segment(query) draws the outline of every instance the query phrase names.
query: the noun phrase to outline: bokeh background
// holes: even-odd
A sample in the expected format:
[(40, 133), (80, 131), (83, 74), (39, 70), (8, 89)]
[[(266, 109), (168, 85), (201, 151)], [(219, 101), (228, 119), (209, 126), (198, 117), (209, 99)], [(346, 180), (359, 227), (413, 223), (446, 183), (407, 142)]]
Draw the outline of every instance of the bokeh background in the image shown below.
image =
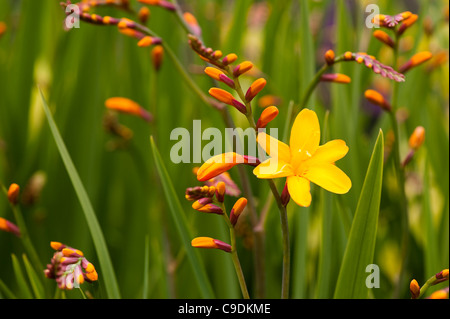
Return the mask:
[[(149, 49), (137, 47), (136, 40), (119, 33), (116, 27), (81, 23), (80, 29), (64, 30), (64, 11), (58, 1), (6, 0), (0, 2), (0, 19), (7, 27), (0, 37), (0, 181), (6, 186), (14, 182), (21, 186), (21, 208), (34, 245), (44, 265), (53, 255), (49, 241), (59, 241), (82, 250), (91, 262), (98, 265), (94, 247), (80, 204), (57, 149), (44, 114), (38, 87), (43, 91), (62, 136), (91, 200), (107, 242), (122, 296), (126, 298), (141, 298), (145, 284), (148, 289), (147, 298), (196, 298), (200, 295), (168, 208), (154, 164), (149, 139), (152, 134), (166, 164), (193, 235), (227, 239), (227, 229), (221, 219), (195, 212), (184, 198), (185, 188), (200, 185), (192, 171), (199, 163), (174, 164), (170, 161), (171, 131), (179, 126), (191, 129), (193, 119), (202, 119), (202, 127), (225, 128), (219, 113), (204, 104), (187, 86), (167, 55), (158, 73), (153, 69)], [(418, 21), (406, 32), (400, 47), (400, 60), (405, 61), (418, 51), (432, 51), (434, 59), (408, 72), (405, 83), (399, 85), (399, 113), (401, 152), (406, 157), (409, 136), (417, 125), (425, 126), (427, 140), (406, 169), (406, 189), (409, 202), (410, 240), (410, 264), (398, 297), (409, 298), (409, 280), (416, 278), (420, 283), (449, 265), (449, 140), (448, 95), (449, 75), (448, 58), (448, 1), (307, 1), (306, 7), (298, 1), (207, 0), (179, 1), (182, 9), (193, 13), (201, 26), (204, 44), (253, 62), (258, 69), (242, 79), (245, 88), (257, 77), (266, 77), (268, 84), (262, 93), (277, 96), (280, 115), (270, 126), (284, 130), (289, 102), (298, 103), (313, 73), (324, 63), (323, 53), (332, 48), (338, 55), (347, 51), (369, 53), (385, 64), (393, 66), (392, 51), (372, 36), (373, 30), (365, 27), (366, 5), (374, 3), (387, 15), (409, 10), (419, 15)], [(364, 90), (373, 88), (388, 96), (394, 83), (355, 63), (342, 63), (334, 69), (353, 78), (349, 85), (321, 83), (307, 106), (318, 111), (321, 124), (326, 110), (330, 110), (330, 138), (345, 139), (351, 152), (337, 164), (352, 178), (353, 187), (345, 197), (332, 196), (332, 247), (326, 282), (318, 285), (323, 218), (320, 197), (315, 193), (316, 204), (306, 211), (289, 205), (292, 248), (292, 298), (332, 298), (346, 242), (345, 216), (351, 217), (355, 210), (374, 142), (380, 128), (388, 141), (390, 128), (388, 116), (364, 99)], [(374, 261), (381, 269), (381, 287), (372, 290), (374, 298), (392, 298), (401, 263), (400, 256), (401, 221), (392, 166), (387, 158), (385, 170)], [(196, 83), (207, 93), (213, 83), (203, 72), (204, 63), (189, 47), (186, 34), (172, 12), (152, 6), (147, 25), (167, 42)], [(105, 100), (113, 95), (133, 99), (154, 114), (155, 120), (150, 124), (136, 117), (118, 113), (119, 122), (134, 131), (132, 141), (124, 146), (105, 127)], [(221, 251), (203, 250), (199, 252), (217, 298), (240, 298), (240, 291), (229, 256)], [(281, 285), (281, 238), (279, 217), (274, 204), (268, 216), (266, 232), (266, 298), (279, 298)], [(21, 297), (10, 255), (22, 256), (23, 250), (20, 240), (5, 232), (0, 232), (0, 279)], [(254, 286), (252, 245), (249, 226), (243, 218), (238, 231), (239, 253), (251, 294)], [(253, 177), (249, 168), (254, 196), (261, 209), (269, 190), (267, 185)], [(137, 18), (135, 14), (110, 7), (98, 7), (94, 12), (104, 16)], [(101, 271), (99, 281), (83, 288), (97, 298), (105, 297)], [(0, 196), (0, 216), (14, 221), (6, 196)], [(245, 118), (235, 110), (229, 110), (238, 126), (247, 127)], [(133, 0), (130, 6), (136, 11), (143, 5)], [(238, 175), (232, 169), (231, 176), (240, 187)], [(80, 293), (67, 292), (67, 297), (80, 298)], [(149, 269), (143, 268), (146, 253), (149, 257)], [(226, 206), (231, 207), (235, 199), (228, 196)], [(46, 284), (54, 290), (54, 283), (47, 279)], [(263, 110), (255, 103), (255, 114)], [(150, 276), (144, 283), (144, 272)]]

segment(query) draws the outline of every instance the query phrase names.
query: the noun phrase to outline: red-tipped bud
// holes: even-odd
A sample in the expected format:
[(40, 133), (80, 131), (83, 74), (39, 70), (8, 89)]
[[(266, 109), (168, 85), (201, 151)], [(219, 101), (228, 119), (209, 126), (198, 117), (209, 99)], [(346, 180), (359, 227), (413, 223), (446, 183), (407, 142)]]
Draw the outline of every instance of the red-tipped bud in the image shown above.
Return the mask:
[(338, 83), (347, 84), (351, 82), (351, 78), (344, 74), (337, 73), (334, 73), (330, 74), (325, 74), (321, 76), (321, 81), (324, 82), (331, 82)]
[(146, 24), (150, 15), (150, 11), (149, 8), (144, 6), (145, 7), (141, 7), (138, 14), (139, 21), (143, 24)]
[(425, 131), (424, 127), (420, 126), (417, 126), (414, 131), (411, 135), (409, 139), (409, 147), (414, 150), (416, 150), (423, 144), (425, 137)]
[(230, 221), (233, 226), (236, 224), (239, 217), (245, 208), (247, 204), (247, 199), (244, 197), (243, 197), (238, 200), (237, 200), (232, 209), (230, 215)]
[(217, 200), (222, 203), (224, 200), (225, 195), (226, 191), (226, 186), (225, 182), (218, 182), (216, 186), (216, 194), (215, 192), (216, 198)]
[(279, 113), (279, 111), (277, 107), (273, 106), (268, 106), (270, 107), (265, 108), (261, 114), (261, 115), (257, 122), (257, 128), (265, 128), (270, 122), (276, 118)]
[(394, 40), (385, 32), (381, 30), (375, 30), (373, 34), (374, 37), (383, 43), (393, 48), (395, 43), (394, 44)]
[(188, 12), (185, 12), (183, 15), (185, 21), (189, 26), (193, 34), (197, 36), (200, 36), (202, 32), (201, 28), (198, 23), (197, 18), (196, 20), (195, 16)]
[(13, 234), (18, 237), (22, 236), (21, 235), (19, 228), (14, 224), (7, 220), (1, 217), (0, 218), (0, 230), (2, 231), (9, 232)]
[(223, 58), (222, 62), (225, 66), (230, 64), (236, 61), (238, 57), (237, 56), (236, 54), (232, 53), (227, 55)]
[(226, 252), (231, 252), (232, 248), (231, 245), (225, 243), (219, 240), (213, 238), (207, 237), (196, 237), (198, 238), (194, 238), (191, 242), (192, 247), (199, 248), (214, 249), (218, 249), (222, 250)]
[(401, 73), (405, 73), (411, 69), (427, 61), (432, 58), (432, 53), (428, 51), (424, 51), (418, 53), (413, 56), (404, 64), (399, 68), (399, 72)]
[(410, 288), (411, 298), (413, 299), (417, 299), (419, 297), (420, 293), (420, 287), (418, 283), (414, 278), (410, 283)]
[(160, 38), (148, 36), (146, 36), (141, 39), (140, 40), (137, 45), (140, 47), (148, 47), (155, 44), (161, 44), (162, 42)]
[(251, 85), (247, 91), (245, 97), (246, 101), (248, 102), (252, 101), (255, 96), (264, 88), (267, 82), (266, 81), (264, 78), (259, 78), (251, 84)]
[(235, 99), (234, 98), (232, 94), (222, 89), (218, 88), (212, 88), (209, 90), (209, 94), (218, 100), (226, 104), (233, 106), (242, 113), (244, 114), (248, 113), (245, 105)]
[(157, 45), (152, 49), (151, 53), (151, 57), (153, 66), (156, 71), (160, 71), (159, 70), (161, 67), (163, 61), (164, 55), (164, 49), (162, 45)]
[(245, 61), (241, 63), (234, 68), (233, 73), (234, 76), (237, 77), (247, 72), (253, 68), (253, 64), (252, 63), (248, 61)]
[(390, 105), (382, 95), (378, 92), (374, 90), (366, 90), (365, 93), (365, 98), (374, 104), (378, 105), (379, 106), (385, 110), (390, 112), (391, 111), (391, 107)]
[(8, 190), (7, 194), (9, 202), (13, 205), (16, 205), (18, 202), (19, 198), (20, 188), (18, 184), (14, 183), (12, 184), (11, 184)]

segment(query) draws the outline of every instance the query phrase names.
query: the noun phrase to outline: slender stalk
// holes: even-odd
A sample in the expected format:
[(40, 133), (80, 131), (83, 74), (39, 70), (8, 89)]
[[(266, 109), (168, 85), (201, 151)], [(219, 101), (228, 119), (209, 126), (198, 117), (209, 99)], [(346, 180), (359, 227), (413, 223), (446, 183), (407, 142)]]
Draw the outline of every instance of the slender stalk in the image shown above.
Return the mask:
[(292, 110), (289, 127), (292, 126), (296, 114), (304, 108), (306, 107), (306, 105), (314, 90), (320, 81), (323, 74), (328, 70), (329, 66), (328, 64), (324, 64), (315, 75), (314, 77), (309, 84), (305, 92), (299, 105), (299, 108), (294, 107)]
[[(402, 229), (401, 258), (402, 263), (396, 288), (394, 292), (394, 297), (398, 299), (403, 284), (406, 268), (408, 255), (409, 237), (408, 214), (408, 205), (405, 190), (405, 180), (404, 171), (401, 163), (400, 150), (400, 137), (398, 123), (396, 117), (396, 111), (398, 96), (398, 84), (396, 81), (393, 85), (391, 104), (392, 108), (390, 115), (394, 137), (393, 153), (394, 166), (396, 174), (398, 187), (400, 194), (400, 209)], [(398, 55), (399, 53), (398, 47), (400, 38), (395, 31), (395, 42), (393, 50), (393, 56), (394, 58), (393, 65), (397, 66)]]
[(230, 233), (231, 255), (233, 263), (243, 296), (244, 299), (250, 299), (246, 283), (241, 265), (239, 259), (237, 252), (236, 240), (236, 236), (234, 227), (231, 223), (224, 203), (218, 203), (221, 207), (223, 212), (223, 216), (226, 223), (229, 229)]

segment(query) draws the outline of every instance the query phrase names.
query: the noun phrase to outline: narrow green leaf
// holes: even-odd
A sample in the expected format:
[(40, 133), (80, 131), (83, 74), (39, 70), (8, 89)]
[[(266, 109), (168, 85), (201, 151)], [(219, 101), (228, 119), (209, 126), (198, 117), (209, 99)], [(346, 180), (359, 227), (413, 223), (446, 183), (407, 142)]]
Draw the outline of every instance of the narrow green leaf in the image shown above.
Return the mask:
[(44, 287), (38, 275), (29, 261), (26, 255), (24, 253), (23, 256), (22, 256), (26, 271), (33, 291), (37, 299), (43, 299), (45, 296)]
[(150, 140), (157, 171), (160, 178), (170, 211), (179, 235), (183, 244), (189, 261), (190, 261), (197, 283), (204, 298), (213, 298), (213, 293), (210, 282), (206, 274), (204, 267), (195, 251), (192, 248), (191, 244), (192, 236), (188, 227), (187, 221), (183, 213), (183, 209), (165, 166), (160, 154), (155, 144), (152, 136), (151, 135)]
[(102, 272), (101, 272), (105, 285), (107, 294), (109, 298), (116, 299), (120, 299), (120, 294), (116, 278), (104, 236), (87, 193), (80, 178), (71, 158), (58, 129), (44, 97), (42, 91), (40, 91), (43, 106), (50, 128), (60, 154), (70, 178), (82, 207), (85, 217), (88, 226), (95, 246)]
[(22, 298), (28, 299), (32, 299), (33, 298), (32, 293), (28, 284), (18, 259), (17, 258), (13, 253), (11, 256), (12, 260), (13, 268), (15, 276)]
[(335, 291), (334, 297), (341, 299), (364, 299), (368, 297), (368, 288), (365, 281), (371, 272), (366, 272), (366, 267), (373, 263), (373, 259), (375, 247), (379, 210), (381, 197), (384, 150), (383, 135), (381, 129), (372, 154), (354, 217), (348, 240)]

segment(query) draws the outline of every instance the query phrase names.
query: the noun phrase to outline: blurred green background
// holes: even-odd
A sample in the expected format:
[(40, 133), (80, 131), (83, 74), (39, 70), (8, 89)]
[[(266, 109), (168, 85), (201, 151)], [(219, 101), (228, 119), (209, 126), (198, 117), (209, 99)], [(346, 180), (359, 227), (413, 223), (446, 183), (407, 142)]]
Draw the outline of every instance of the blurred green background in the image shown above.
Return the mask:
[[(122, 296), (126, 298), (142, 298), (145, 271), (149, 276), (147, 298), (198, 298), (200, 294), (192, 278), (192, 272), (169, 212), (154, 165), (149, 139), (153, 135), (174, 184), (193, 235), (213, 237), (227, 241), (227, 229), (221, 219), (197, 213), (184, 198), (185, 188), (200, 185), (192, 171), (197, 164), (173, 164), (170, 160), (170, 132), (177, 127), (191, 128), (193, 119), (202, 119), (202, 128), (212, 127), (225, 128), (219, 113), (206, 106), (189, 88), (166, 55), (159, 73), (152, 68), (149, 49), (137, 47), (136, 40), (120, 34), (115, 26), (97, 26), (82, 22), (79, 29), (64, 31), (64, 11), (58, 1), (8, 0), (0, 2), (0, 19), (8, 27), (0, 39), (0, 181), (6, 186), (14, 182), (21, 186), (21, 208), (33, 242), (44, 265), (50, 262), (53, 253), (49, 241), (58, 241), (82, 250), (93, 265), (99, 265), (82, 210), (55, 144), (44, 115), (38, 87), (43, 91), (71, 156), (92, 202), (107, 242)], [(206, 46), (237, 54), (240, 62), (250, 59), (260, 72), (243, 78), (242, 84), (247, 88), (256, 75), (266, 77), (268, 84), (262, 93), (280, 96), (280, 116), (270, 125), (283, 131), (289, 102), (297, 103), (313, 74), (323, 63), (323, 52), (332, 48), (337, 53), (365, 51), (392, 66), (392, 52), (373, 37), (372, 30), (365, 27), (365, 5), (376, 2), (382, 13), (393, 14), (408, 10), (419, 15), (419, 20), (406, 32), (401, 45), (400, 57), (404, 62), (415, 53), (424, 50), (448, 55), (448, 1), (307, 1), (306, 13), (299, 1), (198, 0), (179, 2), (183, 9), (194, 14), (202, 28)], [(380, 128), (389, 136), (390, 120), (364, 99), (364, 91), (372, 87), (389, 95), (393, 83), (354, 63), (340, 63), (334, 70), (351, 76), (353, 82), (348, 85), (321, 83), (307, 107), (317, 110), (322, 126), (325, 110), (330, 110), (330, 139), (345, 139), (351, 152), (337, 164), (352, 178), (353, 188), (345, 196), (332, 195), (332, 249), (325, 284), (318, 293), (319, 261), (322, 227), (320, 194), (313, 188), (313, 206), (307, 211), (289, 205), (292, 247), (292, 298), (332, 297), (346, 241), (346, 231), (342, 216), (353, 216), (374, 142)], [(433, 60), (408, 72), (405, 83), (399, 85), (401, 152), (406, 157), (409, 136), (419, 124), (426, 128), (426, 141), (406, 170), (411, 241), (410, 262), (405, 276), (407, 284), (413, 277), (421, 283), (449, 265), (449, 139), (448, 96), (449, 74), (448, 61), (433, 67)], [(400, 218), (392, 166), (388, 160), (385, 170), (374, 263), (381, 267), (381, 287), (373, 290), (373, 298), (391, 298), (400, 266)], [(167, 42), (205, 94), (213, 84), (203, 72), (204, 64), (189, 47), (186, 34), (172, 13), (159, 7), (151, 7), (151, 16), (147, 25)], [(129, 146), (117, 149), (114, 137), (104, 129), (105, 100), (113, 96), (128, 97), (154, 113), (155, 121), (149, 125), (140, 118), (118, 114), (120, 123), (130, 128), (134, 134)], [(239, 298), (241, 294), (229, 256), (220, 251), (200, 250), (216, 298)], [(281, 285), (281, 238), (279, 217), (274, 204), (268, 218), (266, 233), (266, 298), (279, 298)], [(11, 261), (11, 253), (21, 256), (23, 249), (20, 240), (5, 232), (0, 232), (0, 279), (20, 296)], [(252, 243), (248, 239), (249, 226), (244, 221), (239, 227), (238, 248), (251, 295), (254, 287)], [(270, 189), (255, 178), (248, 168), (254, 194), (260, 210)], [(108, 7), (99, 7), (94, 11), (103, 16), (137, 18), (135, 14)], [(106, 297), (100, 270), (99, 281), (83, 287), (97, 298)], [(0, 217), (14, 221), (6, 196), (0, 196)], [(229, 110), (238, 126), (247, 127), (245, 119), (236, 110)], [(149, 269), (144, 268), (146, 237), (149, 241)], [(400, 298), (409, 298), (408, 284), (401, 288)], [(137, 11), (142, 5), (131, 0), (131, 7)], [(232, 178), (241, 186), (238, 175), (231, 169)], [(73, 290), (66, 295), (75, 298), (82, 297)], [(227, 206), (231, 207), (235, 199), (227, 197)], [(46, 279), (46, 284), (54, 290), (54, 283)], [(255, 114), (263, 111), (255, 104)]]

